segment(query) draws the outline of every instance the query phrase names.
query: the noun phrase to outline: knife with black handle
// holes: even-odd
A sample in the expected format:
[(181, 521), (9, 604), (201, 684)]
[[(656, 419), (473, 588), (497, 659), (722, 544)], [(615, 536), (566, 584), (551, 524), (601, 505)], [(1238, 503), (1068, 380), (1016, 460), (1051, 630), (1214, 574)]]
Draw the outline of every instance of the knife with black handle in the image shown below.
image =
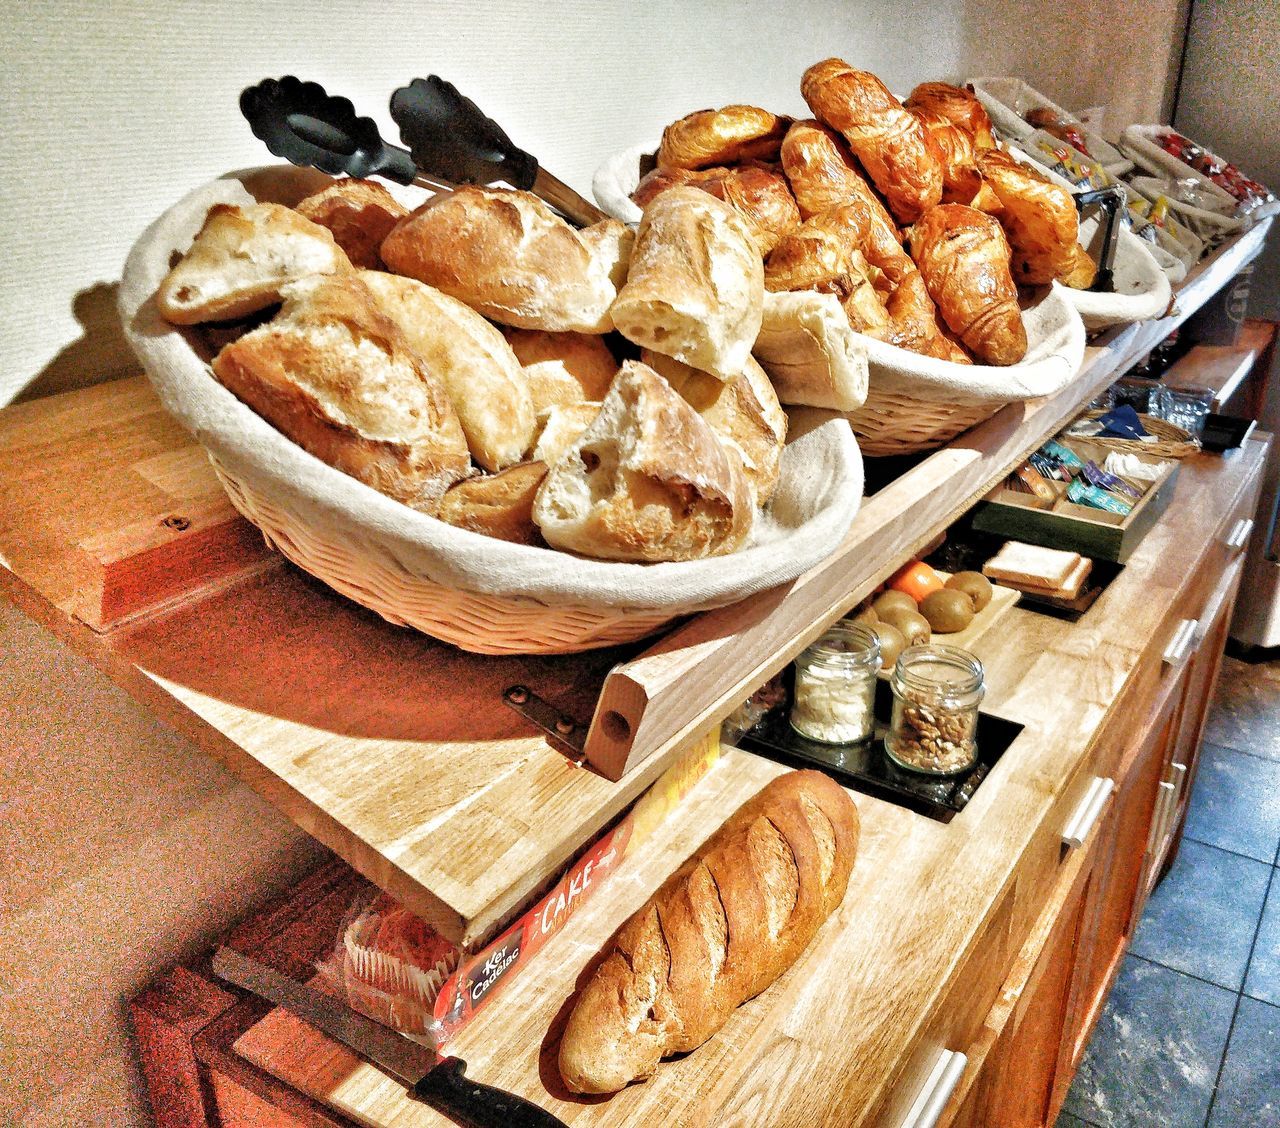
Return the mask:
[(444, 1056), (352, 1010), (345, 1002), (288, 977), (249, 956), (222, 946), (213, 955), (212, 968), (220, 977), (278, 1005), (353, 1050), (406, 1085), (411, 1096), (447, 1115), (466, 1128), (566, 1128), (564, 1122), (521, 1096), (466, 1078), (464, 1060)]
[(417, 79), (393, 92), (389, 109), (417, 166), (456, 184), (490, 184), (500, 181), (535, 194), (581, 226), (588, 226), (609, 217), (542, 167), (534, 156), (516, 146), (502, 128), (450, 83), (436, 75)]

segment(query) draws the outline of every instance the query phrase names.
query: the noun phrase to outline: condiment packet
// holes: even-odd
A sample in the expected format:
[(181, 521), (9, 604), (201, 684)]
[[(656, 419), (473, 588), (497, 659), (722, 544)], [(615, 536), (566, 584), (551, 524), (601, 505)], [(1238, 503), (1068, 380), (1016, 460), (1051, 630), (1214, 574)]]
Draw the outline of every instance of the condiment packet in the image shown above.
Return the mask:
[(1164, 470), (1166, 463), (1162, 462), (1153, 464), (1142, 460), (1138, 455), (1110, 452), (1105, 459), (1103, 468), (1106, 472), (1127, 478), (1154, 482)]
[(1104, 490), (1078, 479), (1068, 486), (1067, 495), (1070, 502), (1124, 516), (1129, 514), (1133, 508), (1132, 503), (1121, 499)]
[(1096, 463), (1091, 460), (1084, 465), (1083, 475), (1090, 484), (1105, 490), (1130, 496), (1136, 500), (1142, 497), (1140, 493), (1117, 476), (1098, 467)]

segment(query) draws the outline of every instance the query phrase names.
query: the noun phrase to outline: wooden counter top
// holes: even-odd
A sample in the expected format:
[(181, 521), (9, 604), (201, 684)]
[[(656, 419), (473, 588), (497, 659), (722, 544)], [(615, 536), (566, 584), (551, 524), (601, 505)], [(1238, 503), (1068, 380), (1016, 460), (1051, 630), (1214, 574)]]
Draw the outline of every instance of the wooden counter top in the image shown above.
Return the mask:
[[(1172, 316), (1110, 332), (1090, 346), (1078, 380), (1058, 396), (1010, 406), (908, 471), (867, 501), (847, 539), (830, 559), (792, 583), (732, 608), (695, 617), (648, 648), (539, 659), (475, 657), (386, 623), (257, 548), (246, 524), (230, 571), (197, 590), (180, 590), (145, 616), (115, 626), (99, 624), (86, 609), (101, 593), (100, 562), (122, 538), (177, 521), (199, 529), (227, 515), (227, 505), (199, 448), (163, 413), (145, 380), (133, 379), (6, 408), (0, 419), (0, 587), (10, 598), (363, 873), (456, 940), (472, 942), (490, 933), (655, 779), (670, 761), (795, 655), (830, 622), (939, 532), (1136, 357), (1148, 350), (1260, 252), (1269, 226), (1264, 223), (1207, 259), (1180, 289)], [(648, 707), (634, 729), (653, 754), (617, 784), (580, 768), (499, 702), (502, 688), (520, 681), (582, 719), (611, 687)], [(167, 574), (158, 565), (143, 573), (146, 582), (163, 586)]]
[[(738, 749), (727, 754), (608, 889), (551, 942), (535, 964), (451, 1046), (478, 1079), (526, 1094), (573, 1125), (691, 1124), (849, 1125), (896, 1121), (911, 1087), (899, 1085), (913, 1048), (929, 1038), (922, 1025), (971, 986), (965, 968), (974, 953), (1006, 967), (1025, 932), (1025, 914), (1040, 907), (1021, 904), (1024, 859), (1037, 842), (1055, 839), (1086, 774), (1109, 751), (1098, 744), (1104, 730), (1141, 725), (1128, 693), (1137, 679), (1152, 677), (1186, 596), (1206, 570), (1240, 504), (1252, 497), (1269, 442), (1264, 438), (1224, 457), (1202, 456), (1184, 461), (1172, 505), (1090, 612), (1075, 625), (1016, 607), (974, 646), (987, 667), (992, 711), (1027, 726), (962, 813), (947, 826), (857, 793), (863, 836), (848, 896), (797, 965), (766, 993), (739, 1009), (721, 1033), (691, 1055), (662, 1065), (656, 1078), (604, 1100), (568, 1099), (554, 1068), (557, 1038), (584, 967), (612, 932), (734, 807), (782, 769)], [(364, 1124), (408, 1126), (444, 1123), (437, 1113), (408, 1101), (395, 1083), (277, 1009), (240, 1039), (236, 1051), (270, 1072)]]

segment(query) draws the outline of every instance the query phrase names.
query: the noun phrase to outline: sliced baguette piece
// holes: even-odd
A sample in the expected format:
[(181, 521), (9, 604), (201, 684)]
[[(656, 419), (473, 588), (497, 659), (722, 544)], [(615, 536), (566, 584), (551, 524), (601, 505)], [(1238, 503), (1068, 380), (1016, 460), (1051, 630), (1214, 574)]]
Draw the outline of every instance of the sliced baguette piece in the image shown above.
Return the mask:
[(1016, 541), (1007, 541), (998, 553), (983, 565), (982, 572), (990, 578), (1006, 581), (1024, 583), (1050, 589), (1060, 589), (1074, 569), (1078, 567), (1082, 558), (1078, 553), (1041, 547)]
[(381, 183), (363, 179), (343, 179), (317, 193), (305, 198), (295, 206), (298, 213), (331, 231), (335, 239), (355, 267), (374, 270), (382, 269), (383, 265), (379, 252), (380, 244), (399, 220), (408, 214), (409, 209), (399, 203)]
[(869, 375), (866, 353), (836, 295), (803, 291), (797, 292), (765, 293), (762, 327), (754, 345), (753, 354), (768, 375), (781, 403), (852, 412), (862, 406), (867, 398)]
[(581, 402), (550, 408), (542, 417), (542, 428), (533, 452), (533, 457), (551, 467), (557, 463), (595, 419), (601, 408), (601, 402)]
[(535, 411), (540, 416), (554, 406), (602, 401), (618, 369), (618, 362), (601, 336), (577, 333), (560, 333), (504, 328), (503, 334), (524, 369)]
[(246, 205), (214, 204), (188, 252), (173, 268), (158, 289), (156, 300), (161, 314), (173, 324), (188, 325), (241, 318), (280, 302), (282, 287), (305, 276), (350, 270), (350, 263), (330, 231), (287, 207), (273, 203)]
[(729, 381), (740, 375), (760, 329), (764, 290), (763, 264), (748, 224), (732, 207), (693, 186), (676, 186), (658, 195), (645, 209), (638, 229), (628, 277), (610, 311), (615, 326), (628, 340)]
[(224, 347), (213, 361), (213, 373), (224, 386), (285, 435), (314, 456), (384, 494), (429, 513), (449, 485), (471, 472), (464, 433), (447, 395), (394, 322), (381, 312), (370, 289), (352, 272), (337, 275), (316, 275), (285, 286), (282, 311), (271, 321)]
[(544, 542), (532, 518), (532, 509), (535, 496), (547, 473), (547, 465), (539, 460), (516, 464), (496, 474), (476, 476), (454, 484), (444, 493), (435, 516), (450, 524), (499, 539), (515, 543), (540, 545)]
[(409, 343), (447, 393), (459, 419), (472, 456), (479, 466), (494, 472), (516, 463), (526, 456), (536, 435), (537, 419), (524, 370), (500, 332), (466, 304), (415, 280), (379, 271), (363, 271), (359, 276), (372, 292), (381, 310), (399, 326)]
[(594, 420), (550, 471), (535, 500), (533, 515), (549, 545), (603, 559), (653, 562), (689, 560), (732, 552), (746, 542), (755, 512), (750, 488), (738, 459), (728, 454), (707, 422), (651, 368), (633, 360), (622, 365)]
[(450, 194), (435, 197), (401, 220), (382, 243), (379, 254), (392, 271), (420, 280), (456, 298), (501, 324), (531, 329), (604, 333), (613, 327), (608, 312), (617, 294), (616, 278), (629, 252), (631, 235), (618, 220), (605, 220), (589, 233), (576, 230), (537, 197), (527, 192), (466, 186)]
[(787, 419), (768, 376), (753, 358), (749, 356), (741, 376), (730, 382), (723, 382), (713, 376), (650, 350), (643, 350), (642, 360), (660, 374), (711, 426), (725, 447), (740, 458), (758, 505), (765, 505), (771, 498), (779, 481), (781, 457), (787, 431)]

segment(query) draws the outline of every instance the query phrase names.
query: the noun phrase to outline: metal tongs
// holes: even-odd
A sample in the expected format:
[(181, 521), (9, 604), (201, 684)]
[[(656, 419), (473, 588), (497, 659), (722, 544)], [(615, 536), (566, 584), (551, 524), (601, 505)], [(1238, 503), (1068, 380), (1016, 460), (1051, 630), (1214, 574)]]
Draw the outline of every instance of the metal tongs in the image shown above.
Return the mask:
[(1104, 213), (1103, 242), (1097, 271), (1094, 282), (1089, 288), (1091, 292), (1108, 293), (1114, 292), (1114, 263), (1120, 228), (1120, 214), (1125, 202), (1125, 195), (1122, 189), (1115, 185), (1081, 193), (1074, 196), (1078, 213), (1083, 216), (1087, 207), (1097, 205)]
[(534, 193), (581, 227), (607, 219), (607, 215), (540, 166), (536, 158), (515, 145), (502, 129), (454, 86), (433, 74), (394, 91), (389, 108), (407, 149), (386, 143), (372, 118), (358, 116), (350, 99), (329, 94), (321, 85), (289, 75), (278, 79), (266, 79), (242, 91), (239, 105), (255, 136), (264, 142), (271, 153), (301, 167), (313, 167), (330, 174), (344, 173), (353, 177), (377, 176), (402, 184), (415, 184), (438, 191), (450, 191), (461, 185), (503, 183)]

